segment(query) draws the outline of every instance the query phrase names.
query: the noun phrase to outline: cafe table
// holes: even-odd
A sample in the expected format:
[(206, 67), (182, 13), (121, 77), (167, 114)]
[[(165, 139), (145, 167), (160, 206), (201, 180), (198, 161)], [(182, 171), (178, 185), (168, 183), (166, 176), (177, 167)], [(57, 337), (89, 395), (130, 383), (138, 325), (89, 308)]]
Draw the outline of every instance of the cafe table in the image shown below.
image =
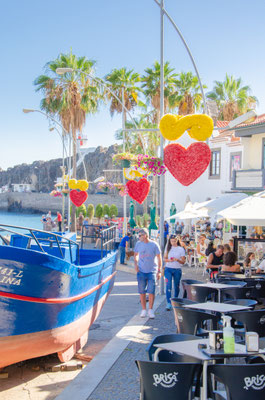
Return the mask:
[(183, 308), (195, 309), (199, 310), (210, 311), (218, 312), (223, 314), (236, 311), (249, 310), (250, 308), (251, 307), (241, 305), (237, 305), (224, 303), (210, 302), (211, 301), (207, 302), (190, 304), (183, 305)]
[(218, 300), (220, 303), (221, 299), (221, 291), (225, 289), (229, 289), (238, 287), (238, 285), (230, 285), (221, 283), (205, 282), (206, 283), (202, 283), (192, 284), (192, 286), (199, 287), (204, 287), (216, 289), (218, 292)]
[(209, 339), (199, 339), (197, 340), (184, 341), (178, 342), (162, 343), (160, 344), (158, 343), (153, 346), (157, 347), (157, 348), (154, 354), (154, 361), (159, 361), (158, 358), (159, 353), (161, 350), (165, 350), (177, 353), (183, 355), (194, 357), (202, 361), (203, 365), (203, 375), (201, 395), (201, 400), (207, 400), (207, 368), (209, 363), (214, 361), (218, 359), (223, 359), (233, 357), (244, 357), (254, 355), (263, 354), (265, 353), (265, 349), (261, 349), (257, 352), (248, 352), (245, 345), (235, 344), (235, 353), (224, 353), (223, 349), (218, 350), (210, 349), (209, 346)]

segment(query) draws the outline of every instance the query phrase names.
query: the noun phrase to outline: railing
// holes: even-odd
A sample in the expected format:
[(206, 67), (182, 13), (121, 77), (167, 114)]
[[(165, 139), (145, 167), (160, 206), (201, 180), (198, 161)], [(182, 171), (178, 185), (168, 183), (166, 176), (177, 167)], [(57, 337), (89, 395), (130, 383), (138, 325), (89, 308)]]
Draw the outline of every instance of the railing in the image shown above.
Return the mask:
[(265, 169), (251, 169), (247, 170), (234, 170), (233, 172), (232, 187), (233, 190), (237, 190), (260, 191), (264, 189), (265, 183)]
[[(79, 248), (78, 243), (62, 235), (51, 232), (48, 232), (41, 230), (31, 228), (9, 225), (0, 224), (0, 232), (6, 232), (11, 234), (20, 236), (20, 237), (28, 239), (26, 246), (29, 250), (32, 244), (32, 241), (36, 243), (40, 251), (46, 254), (50, 254), (42, 247), (47, 243), (51, 249), (55, 243), (57, 248), (58, 247), (62, 260), (64, 256), (62, 249), (62, 242), (69, 246), (70, 258), (71, 264), (73, 261), (72, 246), (76, 246), (77, 250), (77, 257), (78, 265), (80, 261)], [(0, 233), (0, 237), (2, 240), (4, 245), (9, 246), (10, 244), (7, 239)], [(28, 232), (27, 234), (16, 231), (13, 229), (23, 230)]]
[(107, 252), (115, 249), (116, 231), (116, 226), (113, 226), (106, 228), (94, 225), (83, 225), (82, 228), (81, 244), (81, 248), (83, 248), (84, 247), (85, 239), (91, 239), (91, 245), (95, 240), (95, 247), (100, 240), (101, 257), (103, 257), (103, 251), (106, 250)]

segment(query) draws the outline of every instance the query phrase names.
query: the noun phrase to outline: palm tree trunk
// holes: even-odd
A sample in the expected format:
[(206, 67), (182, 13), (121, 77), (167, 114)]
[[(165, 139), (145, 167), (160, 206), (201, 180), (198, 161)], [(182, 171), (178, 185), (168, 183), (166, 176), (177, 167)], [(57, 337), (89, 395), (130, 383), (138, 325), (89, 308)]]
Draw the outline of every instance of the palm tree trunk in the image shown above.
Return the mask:
[[(72, 178), (76, 179), (76, 132), (72, 132), (73, 144), (73, 167), (72, 172), (73, 170)], [(71, 232), (76, 232), (76, 207), (73, 203), (72, 205), (71, 212)]]

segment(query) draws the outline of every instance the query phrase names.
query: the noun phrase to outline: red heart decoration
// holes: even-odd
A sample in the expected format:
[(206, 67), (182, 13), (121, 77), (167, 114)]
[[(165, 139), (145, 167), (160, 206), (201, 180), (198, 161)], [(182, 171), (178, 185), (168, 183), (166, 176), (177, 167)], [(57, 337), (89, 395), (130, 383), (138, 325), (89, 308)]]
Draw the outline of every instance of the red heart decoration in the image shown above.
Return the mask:
[(170, 144), (165, 147), (164, 152), (164, 162), (166, 166), (170, 172), (182, 185), (187, 186), (189, 185), (199, 178), (206, 169), (210, 162), (211, 158), (211, 152), (209, 146), (205, 143), (200, 142), (196, 143), (192, 143), (187, 149), (179, 144)]
[(147, 179), (143, 178), (138, 181), (129, 180), (126, 184), (128, 191), (129, 196), (140, 204), (144, 203), (143, 202), (146, 198), (149, 192), (150, 188), (150, 183)]
[(80, 207), (86, 200), (88, 196), (88, 195), (86, 191), (82, 191), (72, 190), (70, 192), (70, 198), (72, 202), (75, 206)]

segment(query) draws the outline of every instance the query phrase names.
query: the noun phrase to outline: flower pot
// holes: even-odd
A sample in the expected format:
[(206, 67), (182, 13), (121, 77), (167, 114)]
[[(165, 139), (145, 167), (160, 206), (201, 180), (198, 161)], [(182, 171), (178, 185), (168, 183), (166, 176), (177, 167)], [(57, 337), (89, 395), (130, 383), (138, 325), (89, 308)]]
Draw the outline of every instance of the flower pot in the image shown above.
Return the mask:
[(122, 161), (122, 167), (125, 168), (129, 168), (130, 166), (130, 161), (125, 159), (123, 160)]

